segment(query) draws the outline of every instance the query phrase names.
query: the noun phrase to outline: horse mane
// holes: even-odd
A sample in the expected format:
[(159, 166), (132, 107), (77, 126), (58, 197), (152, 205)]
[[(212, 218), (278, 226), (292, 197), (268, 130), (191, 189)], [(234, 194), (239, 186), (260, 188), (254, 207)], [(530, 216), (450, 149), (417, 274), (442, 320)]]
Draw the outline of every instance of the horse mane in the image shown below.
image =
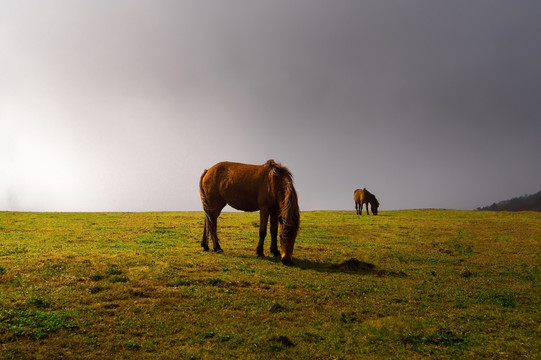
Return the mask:
[(287, 167), (275, 162), (274, 159), (270, 159), (263, 165), (266, 166), (269, 171), (269, 175), (272, 177), (277, 176), (281, 176), (288, 179), (289, 182), (293, 182), (293, 176), (292, 174)]
[(287, 168), (279, 163), (275, 162), (275, 160), (273, 159), (269, 159), (264, 165), (269, 171), (270, 175), (274, 175), (273, 176), (280, 172), (281, 172), (284, 170), (291, 174)]
[(270, 182), (276, 190), (276, 185), (275, 181), (277, 177), (280, 178), (283, 191), (283, 198), (280, 204), (280, 209), (283, 225), (287, 227), (292, 232), (292, 236), (295, 236), (298, 230), (300, 223), (298, 200), (297, 194), (293, 184), (293, 176), (287, 167), (275, 162), (274, 159), (270, 159), (265, 164), (269, 171)]
[(374, 202), (376, 206), (379, 206), (379, 202), (375, 196), (375, 195), (371, 193), (365, 188), (364, 189), (365, 192), (368, 196), (368, 198), (371, 203)]

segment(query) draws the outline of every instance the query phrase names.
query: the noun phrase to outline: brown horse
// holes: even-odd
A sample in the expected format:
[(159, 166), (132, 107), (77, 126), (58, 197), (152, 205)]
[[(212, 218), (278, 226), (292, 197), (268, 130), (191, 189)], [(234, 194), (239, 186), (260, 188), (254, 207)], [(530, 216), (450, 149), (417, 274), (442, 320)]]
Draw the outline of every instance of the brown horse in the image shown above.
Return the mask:
[(368, 216), (369, 214), (368, 207), (368, 203), (370, 203), (372, 212), (375, 215), (377, 215), (379, 205), (378, 201), (374, 195), (364, 188), (365, 189), (356, 189), (354, 193), (354, 198), (357, 215), (362, 215), (363, 204), (366, 204), (366, 210)]
[[(212, 239), (214, 252), (222, 252), (217, 235), (217, 220), (223, 208), (228, 204), (235, 209), (245, 211), (260, 211), (260, 218), (259, 241), (257, 248), (257, 256), (263, 257), (263, 245), (267, 230), (267, 224), (270, 216), (270, 224), (271, 242), (270, 251), (276, 256), (281, 256), (282, 263), (288, 265), (291, 261), (295, 240), (299, 229), (300, 219), (298, 203), (296, 191), (293, 185), (293, 177), (290, 171), (273, 160), (268, 160), (264, 165), (253, 165), (229, 162), (221, 162), (204, 171), (200, 179), (200, 194), (205, 216), (204, 230), (201, 245), (205, 251), (209, 251), (208, 238)], [(277, 246), (278, 224), (280, 224), (280, 252)]]

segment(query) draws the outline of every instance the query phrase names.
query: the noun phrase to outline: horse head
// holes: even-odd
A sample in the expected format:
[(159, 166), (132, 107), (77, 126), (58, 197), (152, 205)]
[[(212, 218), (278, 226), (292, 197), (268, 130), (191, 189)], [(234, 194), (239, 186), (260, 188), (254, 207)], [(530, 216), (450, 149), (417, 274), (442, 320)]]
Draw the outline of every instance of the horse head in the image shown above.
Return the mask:
[(283, 265), (287, 265), (291, 262), (294, 246), (300, 223), (300, 216), (297, 195), (296, 191), (293, 185), (293, 181), (291, 173), (283, 166), (284, 174), (282, 185), (283, 183), (283, 198), (280, 202), (280, 215), (279, 219), (280, 227), (280, 237), (281, 257)]
[(290, 217), (287, 221), (281, 216), (279, 217), (280, 229), (280, 246), (281, 260), (284, 265), (290, 264), (292, 257), (295, 241), (297, 234), (299, 226), (299, 217)]
[(371, 209), (373, 214), (376, 215), (378, 214), (379, 201), (375, 197), (371, 203)]

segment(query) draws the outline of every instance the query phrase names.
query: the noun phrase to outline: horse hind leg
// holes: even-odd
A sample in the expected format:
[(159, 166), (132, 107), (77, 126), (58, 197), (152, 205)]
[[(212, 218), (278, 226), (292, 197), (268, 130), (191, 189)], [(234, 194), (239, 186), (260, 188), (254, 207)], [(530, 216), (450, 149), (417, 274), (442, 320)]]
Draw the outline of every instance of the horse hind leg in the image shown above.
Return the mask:
[(202, 246), (204, 251), (209, 251), (208, 242), (209, 231), (208, 230), (208, 223), (207, 216), (205, 216), (204, 224), (202, 241), (201, 242), (201, 246)]
[(269, 213), (267, 209), (261, 209), (260, 212), (260, 219), (259, 240), (258, 245), (256, 250), (258, 258), (259, 257), (264, 257), (264, 253), (263, 248), (264, 244), (264, 240), (266, 236), (268, 219), (269, 217)]
[(219, 243), (219, 240), (217, 234), (217, 216), (216, 218), (210, 225), (210, 232), (211, 238), (213, 242), (213, 248), (214, 252), (218, 253), (222, 253), (223, 251)]
[(219, 215), (221, 211), (221, 209), (218, 211), (209, 211), (206, 215), (206, 222), (207, 226), (206, 227), (208, 231), (208, 235), (211, 239), (213, 243), (213, 248), (214, 252), (220, 253), (224, 252), (223, 251), (220, 246), (219, 241), (217, 234), (217, 220)]

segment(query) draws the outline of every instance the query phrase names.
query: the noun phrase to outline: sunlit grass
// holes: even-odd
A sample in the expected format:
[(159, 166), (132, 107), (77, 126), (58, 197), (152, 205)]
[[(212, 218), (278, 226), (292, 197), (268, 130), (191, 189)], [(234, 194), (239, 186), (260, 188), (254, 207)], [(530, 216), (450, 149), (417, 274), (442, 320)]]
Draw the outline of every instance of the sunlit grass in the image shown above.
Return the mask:
[(266, 259), (257, 259), (258, 213), (223, 213), (218, 222), (224, 254), (204, 253), (200, 247), (203, 213), (0, 213), (0, 358), (146, 358), (150, 359), (261, 358), (377, 358), (535, 358), (540, 352), (540, 293), (541, 213), (502, 213), (441, 210), (382, 211), (378, 216), (356, 216), (354, 211), (303, 212), (292, 265), (287, 267), (269, 255), (269, 241), (265, 244)]

